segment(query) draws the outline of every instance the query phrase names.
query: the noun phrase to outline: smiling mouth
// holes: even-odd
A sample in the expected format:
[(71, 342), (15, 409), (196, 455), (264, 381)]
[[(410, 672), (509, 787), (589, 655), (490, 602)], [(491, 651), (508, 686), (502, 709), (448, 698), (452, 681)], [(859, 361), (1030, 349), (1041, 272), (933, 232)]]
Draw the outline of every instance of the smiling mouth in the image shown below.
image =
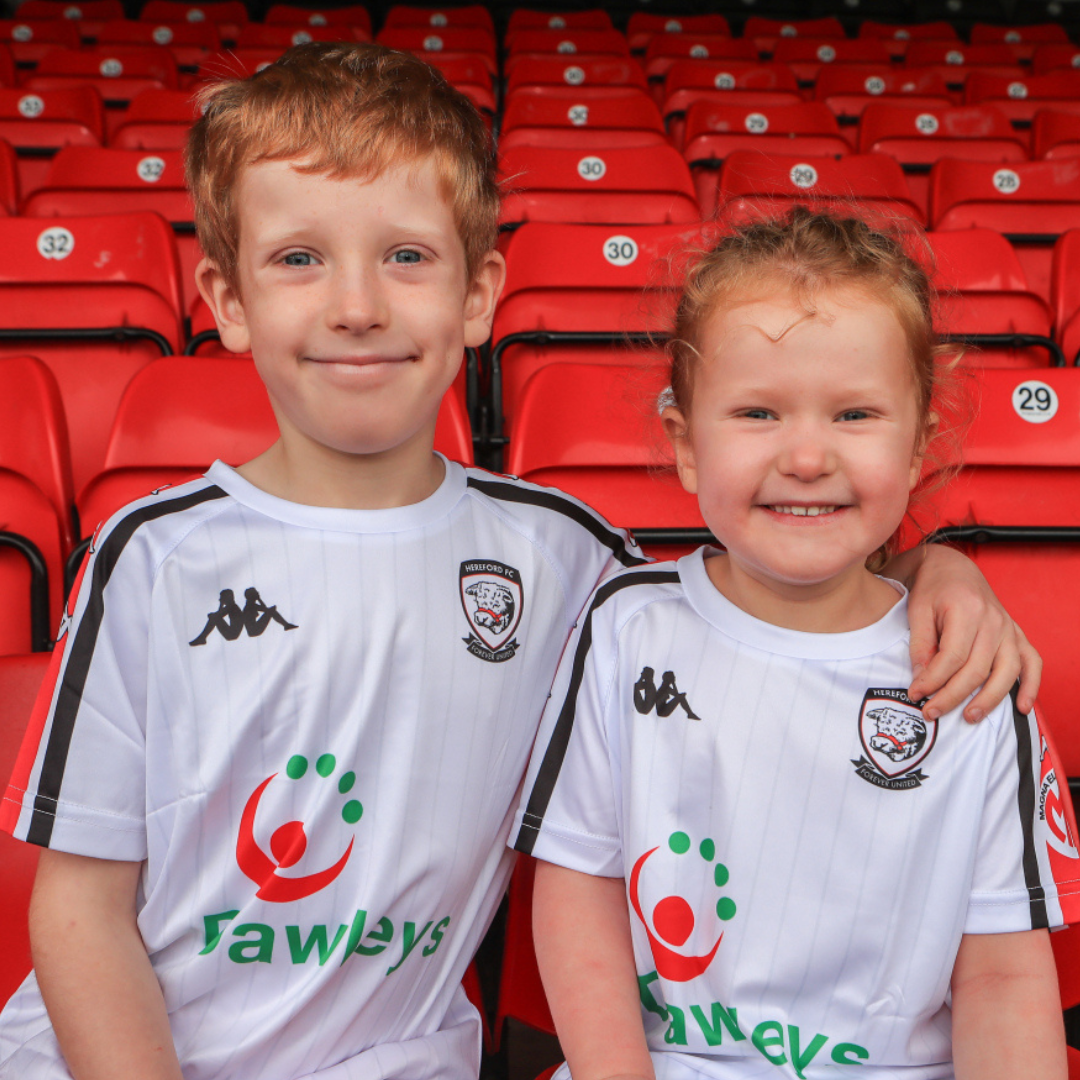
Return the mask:
[(417, 358), (412, 356), (390, 357), (385, 356), (351, 357), (305, 357), (311, 362), (315, 363), (359, 368), (385, 364), (397, 364), (404, 363)]
[(801, 517), (815, 517), (834, 513), (844, 507), (837, 504), (807, 505), (795, 505), (767, 504), (766, 508), (777, 514)]

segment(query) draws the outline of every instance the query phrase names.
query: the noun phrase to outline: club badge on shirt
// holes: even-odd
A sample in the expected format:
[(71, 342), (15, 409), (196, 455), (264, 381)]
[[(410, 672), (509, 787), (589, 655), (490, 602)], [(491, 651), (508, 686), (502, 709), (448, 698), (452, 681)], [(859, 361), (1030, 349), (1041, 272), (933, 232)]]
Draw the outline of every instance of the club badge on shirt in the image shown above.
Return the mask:
[(938, 722), (927, 720), (921, 712), (920, 703), (912, 701), (902, 688), (870, 688), (865, 693), (859, 717), (859, 736), (865, 755), (852, 762), (859, 777), (876, 786), (891, 790), (905, 790), (918, 787), (928, 778), (919, 767), (930, 753), (936, 740)]
[(460, 597), (465, 615), (471, 631), (463, 640), (471, 654), (487, 661), (497, 663), (509, 660), (514, 656), (519, 644), (514, 635), (522, 616), (524, 598), (520, 572), (514, 568), (493, 560), (474, 559), (461, 562), (459, 575)]

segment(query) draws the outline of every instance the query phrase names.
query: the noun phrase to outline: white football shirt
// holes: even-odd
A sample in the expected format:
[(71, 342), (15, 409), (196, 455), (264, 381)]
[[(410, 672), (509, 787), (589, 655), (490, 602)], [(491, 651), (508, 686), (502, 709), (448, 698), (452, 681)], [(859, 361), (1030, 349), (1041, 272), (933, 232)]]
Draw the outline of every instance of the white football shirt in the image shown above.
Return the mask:
[(1034, 716), (1023, 716), (1008, 699), (978, 726), (964, 723), (958, 711), (928, 723), (904, 691), (912, 679), (905, 598), (874, 625), (849, 633), (808, 635), (760, 622), (726, 600), (708, 578), (702, 550), (675, 563), (625, 570), (599, 587), (565, 653), (540, 730), (513, 833), (517, 849), (578, 871), (626, 879), (643, 1017), (658, 1077), (838, 1077), (951, 1078), (950, 976), (962, 934), (1017, 931), (1080, 920), (1080, 861), (1067, 793)]
[[(402, 508), (362, 511), (303, 506), (272, 497), (219, 462), (201, 480), (159, 492), (124, 509), (101, 532), (61, 639), (48, 707), (36, 715), (4, 801), (0, 824), (33, 843), (94, 857), (144, 861), (137, 922), (163, 991), (186, 1080), (475, 1078), (479, 1063), (480, 1024), (459, 983), (503, 893), (512, 864), (505, 842), (539, 716), (568, 633), (596, 581), (612, 567), (643, 561), (631, 541), (577, 501), (551, 490), (447, 463), (445, 480), (428, 500)], [(0, 1015), (0, 1077), (58, 1080), (67, 1076), (32, 974)]]

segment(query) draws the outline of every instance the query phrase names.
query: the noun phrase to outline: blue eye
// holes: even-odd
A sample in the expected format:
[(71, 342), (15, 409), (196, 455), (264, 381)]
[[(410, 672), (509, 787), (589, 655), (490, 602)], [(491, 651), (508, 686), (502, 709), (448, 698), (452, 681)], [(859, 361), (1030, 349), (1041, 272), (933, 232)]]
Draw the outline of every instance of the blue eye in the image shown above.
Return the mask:
[(422, 256), (415, 250), (406, 249), (398, 251), (393, 254), (392, 259), (399, 264), (410, 265), (416, 264), (422, 261)]
[(762, 409), (749, 409), (743, 414), (746, 418), (758, 420), (766, 420), (771, 418), (771, 414), (768, 410)]
[(313, 256), (307, 252), (298, 252), (290, 252), (281, 260), (283, 264), (296, 267), (306, 267), (314, 264)]
[(859, 410), (855, 409), (846, 411), (840, 415), (839, 419), (843, 421), (854, 421), (863, 420), (868, 417), (868, 413), (864, 410)]

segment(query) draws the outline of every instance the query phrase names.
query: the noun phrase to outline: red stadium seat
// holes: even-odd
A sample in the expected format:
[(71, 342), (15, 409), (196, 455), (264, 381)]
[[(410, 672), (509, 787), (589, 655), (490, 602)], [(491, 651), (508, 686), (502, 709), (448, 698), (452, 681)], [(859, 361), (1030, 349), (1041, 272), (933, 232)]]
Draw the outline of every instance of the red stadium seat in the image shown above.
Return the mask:
[(508, 54), (508, 70), (516, 56), (527, 53), (570, 55), (579, 53), (597, 55), (609, 54), (619, 56), (629, 55), (628, 41), (622, 33), (610, 28), (571, 28), (559, 29), (537, 28), (519, 30), (507, 35), (505, 44)]
[(0, 44), (0, 87), (15, 87), (17, 84), (17, 79), (14, 59), (10, 47), (6, 44)]
[(1051, 306), (1054, 314), (1055, 338), (1062, 347), (1067, 364), (1075, 364), (1080, 356), (1080, 230), (1065, 231), (1055, 245), (1051, 273)]
[(526, 86), (636, 86), (645, 90), (647, 85), (644, 73), (639, 63), (630, 57), (598, 56), (584, 57), (579, 55), (573, 57), (551, 56), (525, 56), (520, 58), (507, 78), (507, 93), (512, 94)]
[(819, 73), (815, 87), (814, 98), (828, 106), (842, 123), (858, 121), (868, 105), (878, 102), (902, 104), (933, 112), (951, 107), (952, 101), (944, 79), (936, 69), (891, 69), (879, 66), (874, 68), (836, 65), (825, 68)]
[(944, 21), (917, 24), (884, 23), (864, 18), (859, 27), (859, 38), (874, 38), (885, 43), (890, 50), (892, 57), (899, 58), (905, 56), (910, 42), (916, 40), (930, 40), (959, 41), (959, 35), (952, 23)]
[[(33, 356), (0, 357), (0, 466), (0, 531), (15, 533), (34, 544), (44, 565), (48, 581), (28, 588), (31, 565), (22, 565), (24, 554), (0, 538), (0, 587), (4, 616), (0, 623), (0, 653), (46, 648), (57, 628), (63, 597), (63, 561), (74, 544), (72, 483), (68, 437), (60, 391), (50, 369)], [(14, 583), (15, 596), (9, 591)]]
[(669, 375), (664, 364), (644, 369), (639, 365), (621, 368), (611, 364), (564, 364), (549, 365), (537, 371), (523, 392), (507, 457), (507, 471), (533, 482), (556, 487), (586, 501), (616, 525), (631, 528), (646, 550), (659, 557), (671, 557), (707, 540), (696, 497), (686, 492), (675, 476), (669, 446), (657, 417), (656, 400)]
[(972, 366), (1021, 368), (1042, 367), (1062, 360), (1050, 337), (1054, 318), (1047, 302), (1032, 289), (1013, 248), (1003, 236), (989, 229), (967, 229), (958, 231), (929, 233), (928, 238), (936, 269), (934, 281), (940, 297), (936, 320), (938, 331), (966, 340), (973, 350), (965, 354), (965, 361)]
[(1061, 233), (1070, 228), (1080, 227), (1080, 159), (1065, 159), (1054, 161), (1020, 162), (1001, 168), (986, 162), (942, 160), (933, 167), (930, 185), (930, 222), (932, 228), (942, 230), (984, 227), (1003, 233), (1012, 242), (1033, 290), (1048, 300), (1050, 293), (1050, 268), (1053, 244)]
[(519, 91), (509, 98), (504, 112), (499, 145), (504, 153), (513, 146), (533, 146), (578, 147), (584, 151), (605, 149), (611, 147), (644, 147), (667, 144), (663, 123), (656, 105), (646, 93), (634, 87), (610, 87), (588, 88), (548, 87), (542, 94)]
[(67, 147), (56, 154), (44, 185), (24, 201), (23, 214), (33, 217), (122, 213), (139, 210), (154, 210), (172, 224), (181, 261), (180, 285), (186, 310), (195, 295), (194, 270), (201, 256), (194, 231), (191, 199), (186, 189), (181, 151), (150, 151), (111, 148)]
[(841, 133), (836, 119), (830, 110), (820, 103), (760, 108), (699, 102), (691, 105), (687, 113), (684, 155), (691, 168), (702, 215), (710, 218), (716, 211), (718, 171), (724, 159), (735, 150), (746, 149), (812, 156), (840, 156), (851, 152), (851, 146)]
[(457, 29), (449, 27), (436, 31), (423, 27), (383, 28), (376, 38), (377, 42), (392, 48), (411, 52), (423, 58), (430, 53), (457, 57), (468, 56), (480, 58), (486, 63), (493, 78), (497, 75), (497, 50), (494, 33), (476, 26)]
[(17, 65), (35, 65), (47, 54), (56, 48), (78, 49), (82, 43), (77, 24), (71, 20), (61, 19), (41, 20), (27, 18), (0, 20), (0, 42), (7, 45)]
[(53, 49), (40, 60), (34, 72), (24, 80), (25, 89), (36, 93), (87, 86), (96, 88), (108, 105), (125, 107), (132, 97), (148, 88), (177, 89), (179, 85), (176, 60), (168, 51), (159, 47), (103, 46), (95, 50)]
[(1080, 156), (1080, 116), (1075, 112), (1062, 112), (1055, 109), (1041, 109), (1035, 114), (1032, 131), (1032, 159), (1056, 159)]
[(273, 49), (283, 52), (293, 46), (315, 41), (323, 42), (346, 41), (371, 41), (370, 34), (362, 28), (342, 23), (329, 24), (324, 26), (312, 26), (305, 23), (293, 25), (279, 24), (249, 23), (241, 29), (236, 43), (238, 48)]
[(1076, 717), (1074, 680), (1076, 611), (1080, 608), (1080, 370), (1070, 368), (1022, 372), (982, 371), (979, 408), (964, 443), (964, 467), (959, 477), (936, 498), (932, 521), (950, 540), (961, 543), (987, 577), (1001, 601), (1022, 626), (1046, 663), (1039, 695), (1067, 777), (1080, 779), (1080, 723)]
[(1080, 67), (1080, 46), (1069, 44), (1051, 44), (1037, 47), (1034, 53), (1032, 63), (1032, 70), (1034, 75), (1042, 75), (1055, 70)]
[(247, 9), (242, 0), (217, 0), (205, 3), (188, 2), (184, 0), (148, 0), (140, 12), (139, 20), (159, 23), (178, 22), (211, 22), (217, 25), (225, 42), (235, 41), (240, 30), (248, 21)]
[(891, 155), (900, 163), (908, 177), (913, 196), (920, 205), (926, 206), (929, 198), (929, 173), (932, 165), (941, 158), (952, 157), (1003, 163), (1026, 161), (1027, 155), (1024, 135), (1015, 131), (1007, 117), (992, 105), (926, 109), (916, 106), (883, 103), (866, 106), (860, 124), (858, 146), (861, 153), (883, 152)]
[(358, 4), (339, 8), (313, 9), (309, 7), (279, 3), (271, 5), (266, 14), (264, 21), (268, 24), (306, 24), (310, 26), (326, 26), (340, 23), (361, 28), (370, 36), (372, 29), (370, 15), (365, 7)]
[(61, 147), (69, 145), (100, 146), (105, 140), (105, 126), (103, 104), (100, 95), (92, 86), (73, 89), (36, 93), (10, 89), (0, 89), (0, 135), (15, 148), (21, 194), (24, 198), (43, 183), (51, 165), (51, 159)]
[(680, 34), (709, 34), (730, 35), (731, 31), (727, 20), (723, 15), (717, 14), (683, 15), (674, 16), (635, 11), (630, 15), (627, 26), (627, 35), (631, 51), (636, 53), (645, 51), (652, 37), (659, 33)]
[(112, 134), (109, 146), (115, 149), (138, 150), (161, 150), (180, 151), (184, 147), (191, 125), (200, 115), (199, 106), (189, 91), (149, 89), (143, 92), (133, 99), (122, 122)]
[(104, 23), (96, 37), (96, 44), (101, 48), (120, 46), (158, 47), (168, 49), (179, 67), (193, 71), (210, 52), (221, 50), (222, 44), (218, 26), (209, 22), (151, 23), (121, 18)]
[[(279, 433), (266, 392), (253, 363), (245, 360), (178, 356), (158, 359), (136, 374), (123, 393), (110, 436), (103, 467), (78, 495), (77, 504), (84, 535), (89, 536), (99, 522), (107, 519), (125, 504), (165, 484), (175, 484), (204, 471), (217, 458), (236, 466), (260, 454), (278, 438)], [(472, 441), (463, 401), (455, 388), (445, 395), (436, 430), (435, 447), (448, 456), (472, 464)]]
[(280, 58), (281, 50), (276, 48), (262, 49), (237, 47), (218, 53), (212, 53), (201, 63), (197, 72), (190, 81), (190, 86), (197, 86), (200, 82), (217, 81), (225, 79), (241, 79), (256, 73)]
[(551, 12), (546, 11), (515, 7), (510, 16), (507, 29), (508, 36), (522, 30), (537, 29), (610, 29), (612, 25), (610, 17), (602, 8), (587, 10)]
[(761, 63), (761, 55), (756, 44), (747, 38), (734, 38), (719, 34), (655, 34), (645, 52), (645, 75), (659, 106), (667, 95), (667, 77), (673, 66), (680, 64), (722, 60), (727, 62), (739, 60), (750, 63)]
[(752, 106), (758, 109), (769, 109), (777, 106), (802, 104), (803, 98), (794, 75), (786, 65), (749, 60), (677, 60), (669, 69), (664, 86), (665, 95), (662, 111), (670, 140), (676, 149), (683, 150), (685, 138), (685, 115), (691, 104), (701, 101), (719, 104)]
[(75, 3), (70, 0), (24, 0), (19, 6), (19, 14), (28, 19), (43, 19), (62, 18), (82, 23), (91, 22), (101, 22), (124, 17), (123, 5), (120, 0), (79, 0)]
[(846, 37), (842, 24), (833, 16), (814, 19), (792, 20), (752, 16), (747, 19), (743, 29), (743, 36), (754, 41), (755, 45), (763, 52), (770, 54), (780, 39), (800, 37), (842, 39)]
[(509, 227), (528, 221), (637, 224), (697, 222), (700, 216), (689, 171), (679, 154), (669, 146), (656, 146), (644, 154), (636, 149), (613, 148), (594, 154), (572, 149), (516, 147), (502, 155), (501, 172), (510, 185), (502, 204), (501, 223)]
[(772, 57), (775, 62), (788, 64), (800, 84), (809, 86), (815, 83), (823, 69), (848, 64), (889, 65), (891, 58), (888, 48), (880, 41), (873, 39), (820, 39), (805, 37), (781, 38), (777, 43)]
[(386, 15), (384, 27), (406, 27), (427, 26), (435, 29), (448, 28), (478, 27), (494, 32), (494, 25), (490, 11), (485, 6), (478, 4), (459, 7), (454, 6), (443, 9), (396, 4), (390, 8)]
[(905, 55), (905, 64), (909, 67), (934, 67), (942, 74), (951, 89), (960, 90), (972, 70), (983, 69), (1009, 76), (1022, 76), (1022, 71), (1012, 48), (1004, 44), (968, 44), (940, 41), (912, 41)]
[(546, 365), (570, 363), (606, 363), (648, 365), (657, 362), (649, 334), (661, 338), (669, 329), (685, 255), (702, 244), (701, 227), (664, 225), (613, 227), (586, 225), (527, 224), (513, 234), (507, 249), (507, 279), (492, 331), (491, 378), (494, 434), (503, 435), (505, 417), (512, 419), (524, 389), (537, 371)]
[(1080, 70), (1062, 70), (1039, 76), (1026, 76), (1014, 78), (981, 71), (972, 72), (965, 85), (964, 98), (966, 104), (991, 103), (1008, 116), (1015, 126), (1030, 125), (1036, 112), (1041, 109), (1049, 108), (1080, 113)]
[(977, 22), (971, 27), (970, 38), (971, 44), (1007, 44), (1021, 62), (1030, 62), (1036, 47), (1048, 44), (1069, 44), (1069, 35), (1061, 23), (1051, 22), (1029, 25), (999, 25)]
[[(2, 831), (0, 841), (0, 922), (4, 929), (5, 948), (0, 952), (0, 1006), (4, 1005), (31, 970), (31, 960), (27, 920), (30, 896), (36, 869), (39, 850), (36, 846), (19, 841)], [(43, 654), (0, 656), (0, 775), (5, 785), (13, 769), (41, 685), (50, 661), (49, 655)]]
[(725, 161), (719, 176), (718, 205), (726, 218), (784, 212), (797, 203), (844, 212), (846, 207), (871, 220), (878, 215), (886, 224), (900, 215), (924, 225), (923, 215), (912, 199), (903, 173), (896, 161), (884, 155), (849, 155), (841, 158), (782, 155), (746, 150), (732, 152)]
[(7, 315), (0, 333), (0, 352), (6, 355), (32, 352), (48, 364), (60, 384), (71, 442), (75, 491), (102, 465), (108, 433), (122, 390), (133, 374), (156, 356), (177, 351), (181, 337), (177, 256), (171, 229), (157, 214), (139, 213), (120, 216), (50, 219), (0, 218), (0, 244), (8, 256), (0, 267), (0, 300)]

